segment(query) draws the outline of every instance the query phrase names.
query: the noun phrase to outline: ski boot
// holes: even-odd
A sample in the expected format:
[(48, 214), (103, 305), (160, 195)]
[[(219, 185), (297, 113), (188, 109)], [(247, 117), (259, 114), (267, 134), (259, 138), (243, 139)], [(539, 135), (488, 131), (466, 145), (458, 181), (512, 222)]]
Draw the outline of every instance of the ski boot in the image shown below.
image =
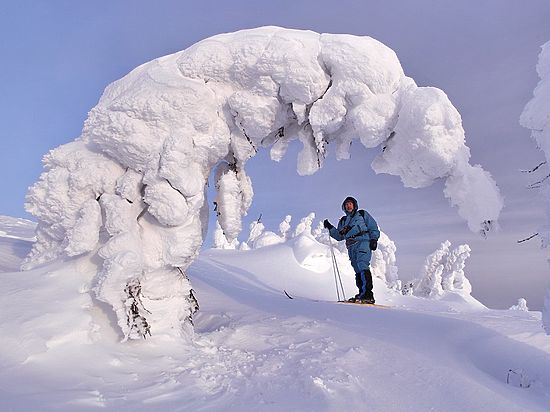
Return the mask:
[(355, 296), (348, 299), (347, 302), (352, 303), (360, 303), (359, 300), (361, 299), (360, 294), (356, 294)]

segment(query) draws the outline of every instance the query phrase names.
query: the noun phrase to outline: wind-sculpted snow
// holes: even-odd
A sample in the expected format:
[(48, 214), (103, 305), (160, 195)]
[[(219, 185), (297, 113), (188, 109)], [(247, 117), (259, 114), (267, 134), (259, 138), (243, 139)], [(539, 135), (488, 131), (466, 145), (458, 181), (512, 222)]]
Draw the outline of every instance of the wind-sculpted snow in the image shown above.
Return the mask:
[[(310, 175), (322, 167), (329, 145), (334, 145), (337, 159), (347, 159), (354, 139), (370, 148), (383, 147), (372, 166), (376, 172), (398, 175), (407, 187), (426, 187), (439, 178), (447, 179), (444, 192), (472, 230), (486, 232), (497, 218), (503, 204), (496, 185), (488, 173), (469, 164), (469, 148), (465, 145), (460, 116), (441, 89), (418, 87), (403, 71), (394, 51), (370, 37), (335, 35), (267, 27), (211, 37), (185, 50), (142, 65), (107, 87), (97, 106), (91, 110), (78, 140), (55, 149), (45, 157), (45, 171), (29, 192), (27, 209), (38, 218), (37, 242), (25, 264), (27, 268), (64, 256), (71, 256), (96, 251), (103, 260), (94, 290), (98, 299), (112, 305), (126, 338), (142, 337), (150, 333), (180, 334), (182, 324), (189, 323), (196, 304), (185, 270), (196, 257), (205, 235), (208, 214), (205, 190), (209, 176), (214, 173), (218, 193), (215, 201), (219, 224), (230, 242), (241, 231), (241, 218), (252, 203), (252, 183), (245, 171), (245, 163), (262, 147), (271, 147), (271, 158), (281, 160), (291, 140), (299, 139), (303, 146), (297, 160), (298, 174)], [(162, 316), (151, 307), (162, 307)]]

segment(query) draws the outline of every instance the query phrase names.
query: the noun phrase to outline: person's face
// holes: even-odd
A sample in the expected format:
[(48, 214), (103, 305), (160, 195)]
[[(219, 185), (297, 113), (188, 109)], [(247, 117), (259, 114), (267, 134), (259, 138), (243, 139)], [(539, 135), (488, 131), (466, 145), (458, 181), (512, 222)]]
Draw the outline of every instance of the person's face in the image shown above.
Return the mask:
[(347, 201), (344, 205), (346, 211), (349, 212), (353, 211), (354, 207), (354, 206), (353, 202), (349, 201)]

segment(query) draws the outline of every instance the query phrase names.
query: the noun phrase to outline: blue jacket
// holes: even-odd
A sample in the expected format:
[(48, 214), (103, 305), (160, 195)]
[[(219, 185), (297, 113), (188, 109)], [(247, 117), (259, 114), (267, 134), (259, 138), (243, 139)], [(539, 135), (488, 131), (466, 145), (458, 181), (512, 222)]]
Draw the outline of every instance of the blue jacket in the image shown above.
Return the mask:
[[(355, 209), (351, 212), (345, 211), (346, 215), (341, 218), (337, 227), (330, 228), (330, 235), (338, 241), (352, 239), (358, 242), (364, 241), (368, 242), (370, 239), (374, 239), (378, 240), (380, 236), (380, 232), (377, 224), (373, 217), (366, 211), (360, 211)], [(344, 228), (349, 228), (348, 232), (343, 231)], [(361, 214), (362, 212), (364, 215), (364, 219)]]

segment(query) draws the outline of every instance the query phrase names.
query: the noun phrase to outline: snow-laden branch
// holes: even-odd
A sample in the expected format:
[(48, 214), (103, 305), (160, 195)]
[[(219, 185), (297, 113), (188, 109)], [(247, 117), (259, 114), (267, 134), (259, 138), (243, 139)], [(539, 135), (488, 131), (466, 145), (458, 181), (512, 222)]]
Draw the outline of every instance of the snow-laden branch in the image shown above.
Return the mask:
[[(398, 175), (406, 187), (424, 187), (441, 178), (446, 180), (444, 193), (473, 230), (485, 233), (498, 218), (503, 203), (493, 178), (479, 166), (471, 166), (460, 116), (441, 89), (417, 86), (411, 78), (406, 77), (394, 51), (370, 37), (327, 34), (267, 27), (210, 37), (180, 52), (148, 62), (107, 87), (96, 107), (91, 110), (78, 140), (53, 150), (44, 160), (45, 171), (27, 195), (27, 209), (39, 219), (36, 243), (24, 266), (28, 268), (63, 255), (75, 255), (95, 251), (104, 259), (96, 287), (97, 297), (113, 306), (125, 335), (132, 338), (131, 325), (126, 325), (126, 288), (139, 282), (141, 289), (141, 305), (135, 305), (151, 334), (178, 332), (180, 322), (189, 322), (195, 303), (188, 280), (180, 278), (176, 267), (185, 271), (197, 254), (205, 236), (208, 216), (205, 189), (209, 175), (215, 171), (218, 221), (230, 243), (241, 230), (241, 217), (247, 212), (254, 194), (244, 166), (260, 147), (270, 147), (272, 159), (281, 159), (292, 139), (299, 139), (303, 146), (298, 156), (297, 170), (300, 175), (314, 174), (323, 164), (328, 143), (335, 143), (337, 159), (348, 159), (351, 141), (358, 140), (366, 147), (384, 147), (372, 166), (376, 172)], [(159, 308), (171, 307), (170, 316), (158, 317)], [(166, 286), (160, 287), (157, 278), (162, 278)]]
[[(543, 45), (536, 68), (539, 76), (540, 80), (534, 91), (534, 96), (526, 105), (520, 117), (520, 124), (525, 127), (531, 130), (531, 135), (536, 144), (545, 155), (546, 161), (533, 170), (538, 169), (542, 164), (547, 163), (550, 158), (550, 41)], [(539, 181), (528, 187), (540, 189), (540, 193), (545, 207), (546, 223), (539, 229), (538, 234), (542, 241), (544, 248), (550, 244), (550, 181), (546, 176)], [(544, 328), (547, 334), (550, 334), (550, 287), (549, 287), (545, 298), (542, 316)]]

